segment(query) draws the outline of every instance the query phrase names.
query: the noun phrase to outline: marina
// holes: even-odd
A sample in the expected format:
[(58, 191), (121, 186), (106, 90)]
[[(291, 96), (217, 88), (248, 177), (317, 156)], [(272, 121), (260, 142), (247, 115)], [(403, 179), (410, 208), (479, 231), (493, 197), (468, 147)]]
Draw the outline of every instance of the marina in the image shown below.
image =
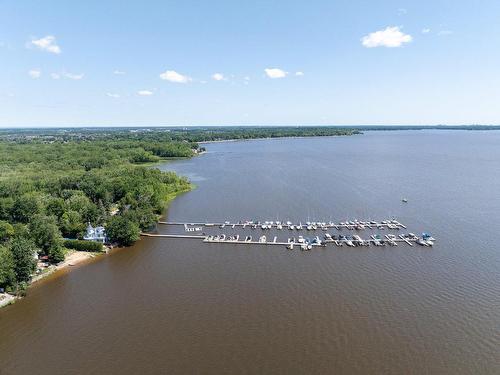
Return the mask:
[[(339, 247), (345, 246), (349, 247), (380, 246), (397, 246), (402, 243), (411, 246), (416, 244), (426, 247), (433, 246), (435, 240), (429, 233), (422, 233), (421, 237), (411, 233), (397, 235), (390, 233), (383, 236), (379, 234), (374, 234), (365, 239), (356, 234), (352, 235), (332, 234), (327, 231), (334, 229), (340, 232), (343, 228), (350, 230), (399, 230), (408, 228), (396, 219), (378, 221), (363, 221), (353, 220), (336, 223), (332, 222), (313, 222), (307, 221), (303, 223), (295, 224), (289, 221), (240, 221), (236, 223), (228, 221), (223, 223), (207, 222), (172, 222), (160, 221), (159, 224), (170, 226), (182, 226), (186, 234), (165, 234), (143, 233), (142, 236), (149, 237), (196, 239), (206, 243), (253, 245), (271, 245), (284, 246), (290, 250), (297, 248), (304, 250), (310, 250), (314, 247), (324, 248), (329, 244), (333, 244)], [(285, 240), (274, 236), (268, 238), (266, 235), (255, 236), (240, 234), (228, 234), (220, 233), (210, 234), (205, 232), (222, 229), (227, 230), (258, 230), (262, 233), (269, 230), (302, 232), (323, 231), (321, 235), (289, 237)], [(202, 232), (202, 234), (188, 234), (193, 232)]]
[(354, 220), (344, 221), (337, 223), (331, 221), (327, 222), (313, 222), (309, 221), (301, 222), (297, 224), (290, 221), (248, 221), (239, 221), (235, 223), (228, 221), (222, 223), (192, 222), (188, 223), (184, 222), (158, 221), (160, 225), (183, 226), (186, 231), (200, 231), (202, 227), (218, 227), (222, 229), (227, 228), (233, 229), (237, 227), (245, 228), (248, 227), (252, 229), (274, 229), (282, 230), (286, 229), (291, 230), (318, 230), (316, 229), (326, 230), (334, 228), (339, 229), (346, 228), (350, 230), (377, 229), (407, 229), (406, 226), (395, 219), (391, 219), (379, 221), (370, 220), (360, 221), (356, 219)]

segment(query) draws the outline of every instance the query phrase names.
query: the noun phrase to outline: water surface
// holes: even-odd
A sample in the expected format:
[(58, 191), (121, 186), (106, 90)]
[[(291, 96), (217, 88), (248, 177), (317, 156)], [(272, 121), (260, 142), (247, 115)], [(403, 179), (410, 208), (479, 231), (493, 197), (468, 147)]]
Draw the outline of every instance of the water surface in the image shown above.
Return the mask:
[(56, 277), (29, 290), (29, 297), (0, 312), (0, 374), (160, 374), (403, 374), (492, 374), (500, 372), (500, 257), (495, 238), (500, 229), (500, 132), (432, 131), (409, 131), (401, 132), (371, 132), (353, 137), (262, 140), (208, 144), (208, 153), (196, 158), (166, 164), (161, 167), (190, 177), (198, 188), (174, 200), (167, 214), (169, 221), (217, 221), (251, 219), (304, 221), (309, 220), (381, 219), (395, 216), (413, 232), (430, 231), (438, 240), (434, 248), (399, 246), (395, 248), (329, 248), (309, 252), (291, 251), (276, 247), (201, 244), (197, 240), (144, 239), (131, 248)]

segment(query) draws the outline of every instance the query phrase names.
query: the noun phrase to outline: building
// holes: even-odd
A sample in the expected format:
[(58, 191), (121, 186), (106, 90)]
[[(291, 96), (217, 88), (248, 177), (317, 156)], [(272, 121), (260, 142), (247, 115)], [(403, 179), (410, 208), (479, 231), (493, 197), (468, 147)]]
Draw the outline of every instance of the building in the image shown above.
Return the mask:
[(85, 240), (94, 241), (104, 243), (106, 242), (106, 236), (104, 227), (100, 226), (95, 227), (95, 228), (89, 223), (87, 228), (86, 233), (83, 238)]

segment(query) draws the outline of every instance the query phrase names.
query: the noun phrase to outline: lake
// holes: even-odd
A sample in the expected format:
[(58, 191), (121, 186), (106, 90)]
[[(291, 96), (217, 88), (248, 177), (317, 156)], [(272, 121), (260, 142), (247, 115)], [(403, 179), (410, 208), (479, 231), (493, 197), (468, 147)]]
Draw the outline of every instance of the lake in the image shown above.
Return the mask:
[[(332, 245), (306, 252), (274, 246), (207, 244), (196, 240), (144, 238), (131, 248), (116, 250), (112, 255), (44, 280), (29, 290), (28, 297), (0, 311), (0, 374), (194, 374), (500, 374), (500, 255), (496, 236), (500, 230), (500, 131), (449, 131), (445, 130), (372, 132), (349, 137), (274, 139), (206, 144), (208, 152), (196, 158), (166, 163), (159, 168), (188, 176), (198, 187), (173, 201), (167, 213), (168, 221), (227, 221), (251, 220), (332, 221), (397, 218), (413, 233), (430, 232), (437, 240), (433, 248), (401, 245), (397, 247), (340, 248)], [(159, 232), (166, 233), (173, 229), (159, 226)]]

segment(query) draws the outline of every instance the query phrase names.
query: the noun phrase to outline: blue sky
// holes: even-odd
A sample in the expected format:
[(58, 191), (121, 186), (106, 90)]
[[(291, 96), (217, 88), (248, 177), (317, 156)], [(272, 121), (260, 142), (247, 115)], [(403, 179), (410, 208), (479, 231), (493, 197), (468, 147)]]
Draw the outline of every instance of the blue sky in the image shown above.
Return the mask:
[(423, 0), (417, 1), (292, 1), (224, 1), (220, 0), (202, 1), (42, 1), (0, 0), (0, 127), (35, 126), (270, 125), (442, 124), (499, 124), (500, 115), (500, 1)]

